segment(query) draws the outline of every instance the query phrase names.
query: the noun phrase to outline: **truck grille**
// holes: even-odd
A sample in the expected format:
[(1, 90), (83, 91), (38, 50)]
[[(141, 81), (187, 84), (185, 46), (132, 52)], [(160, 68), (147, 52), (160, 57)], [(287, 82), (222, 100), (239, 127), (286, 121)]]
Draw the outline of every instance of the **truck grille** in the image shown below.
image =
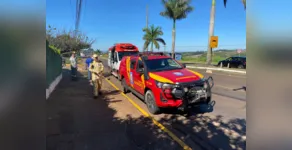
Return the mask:
[(179, 87), (182, 87), (180, 88), (185, 89), (185, 92), (184, 99), (189, 102), (187, 103), (192, 103), (196, 101), (200, 100), (200, 98), (203, 98), (201, 94), (197, 92), (202, 91), (204, 91), (204, 82), (206, 81), (200, 80), (198, 81), (190, 82), (178, 83)]
[(198, 81), (190, 82), (186, 82), (176, 83), (182, 88), (186, 88), (190, 89), (194, 87), (203, 87), (204, 85), (204, 81), (200, 80)]

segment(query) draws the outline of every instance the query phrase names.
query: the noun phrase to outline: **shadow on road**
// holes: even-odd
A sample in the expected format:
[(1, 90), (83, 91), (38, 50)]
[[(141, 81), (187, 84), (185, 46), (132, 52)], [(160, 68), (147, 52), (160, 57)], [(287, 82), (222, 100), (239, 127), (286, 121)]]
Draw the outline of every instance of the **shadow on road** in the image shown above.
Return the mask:
[[(86, 78), (79, 72), (79, 80), (71, 82), (69, 70), (63, 70), (63, 79), (47, 101), (47, 150), (54, 150), (60, 149), (65, 150), (84, 150), (108, 149), (115, 150), (154, 150), (158, 149), (177, 150), (182, 149), (177, 143), (173, 141), (162, 131), (155, 126), (150, 119), (143, 117), (133, 117), (132, 114), (127, 114), (125, 118), (121, 118), (115, 117), (119, 110), (109, 107), (110, 103), (118, 103), (122, 101), (119, 97), (119, 91), (112, 90), (110, 91), (103, 91), (103, 94), (97, 99), (92, 99), (92, 88)], [(185, 120), (181, 120), (175, 115), (167, 115), (159, 121), (175, 133), (189, 145), (194, 149), (245, 149), (245, 141), (240, 138), (243, 134), (245, 137), (245, 120), (236, 119), (225, 123), (220, 115), (214, 118), (198, 115), (192, 116)], [(224, 133), (226, 129), (233, 130), (240, 136), (232, 138), (233, 134)], [(111, 99), (108, 95), (118, 95)]]

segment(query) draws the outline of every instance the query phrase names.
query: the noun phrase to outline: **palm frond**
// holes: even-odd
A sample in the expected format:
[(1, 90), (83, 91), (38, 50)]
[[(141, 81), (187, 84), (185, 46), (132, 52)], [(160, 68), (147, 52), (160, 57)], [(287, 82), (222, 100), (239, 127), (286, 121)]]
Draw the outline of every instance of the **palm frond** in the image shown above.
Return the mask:
[(164, 11), (160, 13), (160, 15), (167, 18), (174, 19), (174, 20), (178, 19), (178, 20), (186, 18), (188, 14), (194, 10), (194, 7), (190, 6), (191, 0), (162, 0), (162, 4), (163, 4), (165, 9)]
[(159, 43), (161, 43), (165, 45), (165, 41), (161, 38), (159, 37), (163, 35), (163, 33), (162, 28), (160, 26), (156, 26), (153, 25), (149, 26), (149, 28), (143, 28), (144, 36), (143, 34), (143, 39), (145, 42), (144, 41), (144, 46), (143, 48), (144, 50), (148, 48), (150, 44), (152, 44), (157, 48), (159, 49), (160, 47)]
[(153, 43), (155, 47), (155, 48), (159, 50), (160, 49), (160, 45), (159, 45), (158, 41), (154, 40)]
[(166, 45), (165, 41), (161, 38), (156, 38), (155, 40), (163, 44), (164, 45)]
[(148, 47), (150, 43), (149, 39), (148, 41), (147, 39), (144, 43), (143, 50), (145, 51)]

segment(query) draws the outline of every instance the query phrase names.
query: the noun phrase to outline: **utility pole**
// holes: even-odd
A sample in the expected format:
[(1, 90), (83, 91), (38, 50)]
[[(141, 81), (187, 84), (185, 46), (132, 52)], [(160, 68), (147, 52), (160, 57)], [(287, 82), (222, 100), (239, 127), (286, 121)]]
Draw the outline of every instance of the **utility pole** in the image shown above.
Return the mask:
[(207, 65), (210, 65), (212, 61), (212, 49), (210, 43), (211, 45), (211, 36), (215, 35), (214, 34), (214, 26), (215, 14), (215, 10), (216, 0), (212, 0), (212, 4), (210, 18), (209, 34), (208, 39), (208, 43), (207, 58)]
[[(148, 3), (146, 6), (146, 27), (148, 30)], [(147, 53), (149, 49), (148, 48), (147, 46)]]

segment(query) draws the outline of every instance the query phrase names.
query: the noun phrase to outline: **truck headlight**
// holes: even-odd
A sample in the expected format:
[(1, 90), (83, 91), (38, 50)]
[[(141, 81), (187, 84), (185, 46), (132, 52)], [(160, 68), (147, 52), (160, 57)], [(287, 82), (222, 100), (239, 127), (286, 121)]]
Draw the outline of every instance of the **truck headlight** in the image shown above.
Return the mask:
[(173, 84), (164, 83), (157, 81), (156, 80), (156, 84), (158, 88), (165, 89), (171, 89), (175, 87), (175, 85)]

